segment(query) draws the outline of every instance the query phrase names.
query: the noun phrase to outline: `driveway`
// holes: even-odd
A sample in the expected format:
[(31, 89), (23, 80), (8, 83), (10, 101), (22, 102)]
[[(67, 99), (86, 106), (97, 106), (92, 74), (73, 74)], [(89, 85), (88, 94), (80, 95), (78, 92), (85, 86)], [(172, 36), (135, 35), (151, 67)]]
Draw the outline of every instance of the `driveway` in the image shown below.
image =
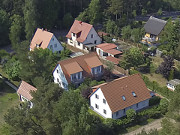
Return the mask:
[(125, 135), (135, 135), (139, 133), (141, 133), (141, 132), (144, 128), (144, 131), (148, 132), (153, 129), (161, 130), (159, 129), (163, 128), (161, 126), (161, 122), (163, 118), (159, 119), (154, 121), (153, 122), (141, 127), (140, 128), (128, 133), (124, 134)]

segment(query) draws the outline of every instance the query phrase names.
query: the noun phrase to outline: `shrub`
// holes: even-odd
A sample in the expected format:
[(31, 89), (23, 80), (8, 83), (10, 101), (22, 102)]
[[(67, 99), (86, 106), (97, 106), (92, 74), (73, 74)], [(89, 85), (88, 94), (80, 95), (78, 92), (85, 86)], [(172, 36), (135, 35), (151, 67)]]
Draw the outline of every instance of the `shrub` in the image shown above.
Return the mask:
[(85, 89), (81, 91), (82, 97), (85, 97), (83, 98), (88, 99), (89, 95), (92, 93), (92, 89), (90, 88), (86, 88), (88, 89)]
[(160, 103), (161, 98), (157, 96), (152, 97), (149, 101), (149, 106), (151, 106), (156, 105)]

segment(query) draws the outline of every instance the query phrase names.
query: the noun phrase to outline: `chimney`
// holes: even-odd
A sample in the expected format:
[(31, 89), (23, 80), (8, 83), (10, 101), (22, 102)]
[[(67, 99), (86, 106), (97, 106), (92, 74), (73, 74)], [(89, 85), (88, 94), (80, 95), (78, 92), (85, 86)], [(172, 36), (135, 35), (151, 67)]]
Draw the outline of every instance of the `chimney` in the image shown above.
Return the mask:
[(79, 21), (79, 24), (82, 24), (82, 21)]

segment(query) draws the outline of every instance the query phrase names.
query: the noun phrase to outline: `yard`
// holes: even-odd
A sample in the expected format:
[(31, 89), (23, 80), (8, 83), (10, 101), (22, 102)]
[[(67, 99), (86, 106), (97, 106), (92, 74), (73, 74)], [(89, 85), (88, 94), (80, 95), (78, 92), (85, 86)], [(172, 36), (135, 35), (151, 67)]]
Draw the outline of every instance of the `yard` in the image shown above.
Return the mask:
[[(4, 123), (4, 117), (3, 119), (4, 116), (8, 110), (9, 109), (14, 106), (18, 105), (19, 102), (18, 97), (18, 96), (15, 90), (14, 90), (6, 84), (4, 82), (3, 84), (4, 88), (2, 89), (0, 89), (0, 134), (4, 134), (6, 133), (2, 133), (2, 130), (4, 131), (5, 129), (4, 127), (3, 129), (1, 128), (5, 126), (4, 125), (5, 121)], [(0, 85), (2, 85), (1, 83)]]

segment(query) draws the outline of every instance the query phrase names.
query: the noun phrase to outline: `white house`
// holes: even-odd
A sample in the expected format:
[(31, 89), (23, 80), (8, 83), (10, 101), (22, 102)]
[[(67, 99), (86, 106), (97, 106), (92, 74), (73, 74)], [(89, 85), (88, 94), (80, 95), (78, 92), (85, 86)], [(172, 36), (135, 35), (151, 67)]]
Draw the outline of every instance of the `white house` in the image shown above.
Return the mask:
[(77, 86), (83, 82), (86, 77), (88, 77), (96, 79), (100, 79), (103, 73), (103, 65), (96, 54), (94, 53), (90, 53), (84, 55), (68, 59), (61, 61), (58, 63), (53, 71), (54, 82), (59, 84), (59, 86), (67, 90), (68, 88), (68, 84), (72, 84), (71, 83)]
[(169, 80), (171, 81), (167, 82), (167, 88), (174, 91), (177, 85), (180, 85), (180, 80), (179, 79), (175, 79), (173, 80)]
[(121, 54), (122, 56), (122, 52), (118, 50), (117, 51), (117, 46), (115, 44), (111, 43), (101, 43), (103, 44), (96, 45), (96, 50), (97, 54), (101, 57), (105, 57), (110, 56), (118, 58)]
[(110, 118), (117, 119), (122, 117), (126, 115), (126, 111), (129, 109), (133, 109), (136, 111), (138, 111), (149, 106), (149, 100), (151, 97), (150, 93), (140, 75), (137, 74), (120, 78), (119, 78), (111, 82), (102, 84), (98, 86), (92, 87), (95, 88), (90, 96), (90, 108), (105, 118)]
[(20, 99), (20, 101), (24, 102), (28, 102), (29, 103), (29, 107), (32, 108), (33, 107), (33, 103), (31, 101), (33, 98), (31, 94), (31, 90), (32, 92), (38, 90), (36, 88), (24, 81), (22, 81), (17, 91), (17, 93)]
[(101, 39), (91, 24), (90, 24), (76, 20), (75, 20), (70, 30), (66, 36), (67, 38), (67, 43), (72, 46), (78, 48), (78, 49), (86, 51), (87, 52), (96, 50), (95, 49), (95, 47), (96, 45), (101, 43)]
[(49, 32), (46, 30), (40, 29), (38, 27), (32, 39), (30, 46), (30, 51), (33, 51), (35, 47), (36, 48), (43, 48), (41, 49), (49, 48), (47, 49), (52, 50), (53, 53), (56, 52), (60, 53), (64, 48), (63, 47), (61, 44), (54, 35), (53, 33)]

